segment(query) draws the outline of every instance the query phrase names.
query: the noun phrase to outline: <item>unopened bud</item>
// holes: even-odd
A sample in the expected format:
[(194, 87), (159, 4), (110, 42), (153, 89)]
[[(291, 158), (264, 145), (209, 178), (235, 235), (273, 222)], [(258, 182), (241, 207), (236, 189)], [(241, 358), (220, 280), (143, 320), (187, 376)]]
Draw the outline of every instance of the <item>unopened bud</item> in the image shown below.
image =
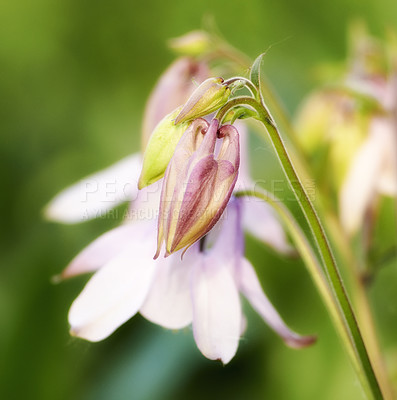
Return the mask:
[(209, 114), (217, 110), (226, 103), (231, 93), (231, 91), (229, 87), (223, 83), (225, 81), (219, 77), (217, 78), (210, 78), (204, 81), (192, 94), (178, 115), (175, 120), (175, 124), (183, 123), (183, 122), (195, 119)]
[(142, 170), (138, 184), (138, 188), (141, 189), (153, 183), (162, 178), (169, 163), (174, 153), (176, 147), (180, 139), (190, 123), (186, 122), (178, 125), (174, 125), (174, 120), (181, 109), (180, 107), (164, 117), (155, 128), (147, 145), (144, 157)]
[[(210, 231), (221, 216), (230, 198), (237, 179), (240, 161), (239, 135), (236, 129), (230, 125), (222, 126), (218, 132), (218, 122), (215, 118), (210, 125), (203, 119), (196, 119), (186, 131), (178, 144), (173, 157), (167, 169), (164, 179), (160, 203), (160, 207), (158, 231), (158, 249), (155, 257), (158, 257), (163, 242), (165, 242), (166, 256), (181, 249), (189, 247)], [(218, 140), (220, 145), (218, 151), (214, 150)]]
[(210, 73), (208, 67), (204, 62), (195, 60), (189, 57), (181, 57), (172, 63), (168, 69), (164, 72), (154, 88), (149, 98), (145, 108), (142, 131), (142, 150), (144, 151), (152, 133), (157, 124), (168, 114), (186, 102), (189, 97), (197, 87), (195, 83), (199, 84), (209, 77)]

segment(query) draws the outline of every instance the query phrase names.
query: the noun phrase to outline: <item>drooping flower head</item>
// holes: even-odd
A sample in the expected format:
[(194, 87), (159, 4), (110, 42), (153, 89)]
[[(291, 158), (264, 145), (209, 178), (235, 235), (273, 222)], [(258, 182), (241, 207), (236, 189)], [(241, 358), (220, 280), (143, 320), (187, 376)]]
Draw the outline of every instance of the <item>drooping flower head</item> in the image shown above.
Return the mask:
[[(240, 162), (239, 132), (231, 125), (220, 126), (216, 118), (209, 123), (201, 118), (215, 111), (226, 103), (232, 90), (221, 78), (212, 78), (201, 84), (180, 110), (175, 108), (184, 103), (188, 91), (183, 82), (190, 84), (193, 73), (189, 66), (201, 64), (189, 59), (180, 59), (164, 75), (148, 103), (144, 126), (143, 144), (146, 149), (140, 181), (140, 190), (129, 208), (139, 217), (126, 219), (123, 225), (97, 239), (73, 260), (61, 277), (66, 277), (89, 271), (97, 271), (70, 308), (69, 317), (72, 334), (91, 341), (103, 340), (138, 311), (147, 319), (168, 329), (179, 329), (191, 324), (198, 348), (208, 358), (229, 362), (236, 352), (241, 334), (244, 329), (244, 317), (240, 301), (240, 294), (244, 295), (266, 322), (292, 347), (303, 347), (312, 343), (315, 338), (298, 336), (288, 328), (264, 294), (253, 267), (243, 256), (244, 250), (242, 225), (261, 240), (284, 252), (290, 248), (281, 225), (264, 204), (251, 204), (244, 208), (242, 199), (229, 201), (238, 177)], [(158, 209), (158, 191), (154, 190), (152, 183), (160, 180), (164, 173), (158, 229), (158, 257), (163, 241), (170, 257), (153, 260), (156, 214), (153, 208)], [(245, 184), (252, 184), (247, 168), (242, 169)], [(137, 182), (137, 172), (132, 175), (128, 174), (128, 182)], [(128, 191), (119, 201), (134, 197)], [(190, 247), (186, 256), (182, 261), (180, 253)], [(208, 238), (199, 243), (197, 242), (214, 228)], [(229, 215), (219, 221), (227, 206)], [(132, 174), (131, 163), (123, 165)], [(136, 161), (139, 165), (142, 159), (136, 155)], [(150, 212), (141, 213), (141, 207)], [(68, 195), (68, 202), (74, 196)], [(159, 123), (165, 114), (170, 113)]]
[[(96, 271), (70, 309), (69, 318), (72, 335), (96, 342), (107, 337), (126, 321), (138, 312), (150, 321), (168, 329), (181, 329), (191, 324), (195, 340), (199, 349), (207, 358), (220, 360), (225, 364), (231, 360), (237, 351), (241, 335), (245, 327), (243, 310), (240, 297), (244, 296), (260, 316), (290, 347), (301, 348), (312, 344), (316, 339), (311, 336), (301, 336), (289, 329), (265, 294), (253, 267), (244, 256), (244, 241), (242, 227), (244, 213), (250, 213), (254, 204), (258, 221), (273, 238), (278, 235), (275, 225), (281, 226), (268, 205), (251, 199), (232, 199), (227, 206), (226, 217), (218, 222), (202, 247), (197, 243), (190, 248), (182, 261), (179, 253), (154, 261), (150, 255), (155, 240), (153, 220), (145, 220), (129, 222), (106, 233), (93, 242), (76, 257), (63, 273), (64, 278), (87, 272)], [(144, 189), (132, 205), (138, 207), (142, 205), (139, 197), (144, 196)], [(263, 209), (258, 213), (258, 207)]]
[[(237, 179), (240, 160), (239, 141), (239, 135), (236, 129), (230, 125), (224, 125), (218, 131), (219, 123), (215, 118), (210, 124), (203, 119), (196, 119), (187, 130), (179, 142), (165, 174), (160, 205), (158, 232), (158, 246), (156, 257), (159, 255), (163, 241), (165, 240), (166, 256), (183, 248), (188, 247), (205, 235), (215, 224), (219, 219), (229, 200)], [(221, 143), (218, 151), (216, 151), (217, 140)]]

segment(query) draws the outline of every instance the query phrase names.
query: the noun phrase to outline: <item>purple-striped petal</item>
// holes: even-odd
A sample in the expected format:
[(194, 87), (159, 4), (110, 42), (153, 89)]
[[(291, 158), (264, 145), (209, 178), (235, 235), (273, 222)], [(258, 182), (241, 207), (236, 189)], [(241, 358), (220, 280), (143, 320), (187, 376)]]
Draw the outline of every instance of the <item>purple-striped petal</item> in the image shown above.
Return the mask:
[[(196, 151), (192, 153), (191, 146), (185, 145), (186, 137), (182, 138), (166, 173), (161, 200), (157, 256), (164, 236), (166, 247), (166, 256), (183, 248), (191, 245), (211, 230), (222, 214), (231, 196), (237, 178), (239, 165), (239, 135), (236, 129), (230, 125), (222, 127), (219, 132), (222, 144), (218, 150), (216, 160), (214, 155), (218, 129), (218, 120), (213, 120)], [(189, 136), (198, 136), (196, 131), (188, 131)]]
[(314, 343), (316, 339), (312, 336), (301, 336), (290, 330), (279, 315), (276, 310), (266, 296), (263, 291), (254, 269), (247, 259), (242, 259), (237, 272), (238, 281), (240, 290), (248, 300), (252, 306), (271, 328), (277, 333), (278, 333), (288, 346), (295, 348), (300, 348), (308, 346)]
[(293, 251), (293, 247), (289, 244), (284, 230), (281, 224), (277, 218), (271, 206), (263, 201), (253, 197), (242, 197), (243, 207), (243, 226), (245, 231), (264, 243), (272, 247), (276, 250), (282, 253), (289, 253)]
[(240, 151), (240, 163), (238, 177), (234, 190), (236, 191), (241, 190), (246, 190), (252, 188), (254, 185), (250, 174), (249, 151), (249, 142), (248, 131), (247, 127), (245, 123), (237, 120), (234, 124), (239, 133)]
[(180, 329), (185, 327), (192, 322), (192, 306), (190, 288), (191, 273), (193, 264), (197, 261), (198, 253), (198, 246), (194, 246), (190, 248), (182, 259), (180, 254), (176, 253), (165, 259), (163, 258), (158, 260), (159, 266), (148, 296), (140, 310), (140, 312), (144, 317), (152, 322), (169, 329)]
[(216, 360), (220, 360), (225, 364), (231, 360), (237, 351), (242, 324), (241, 317), (241, 307), (237, 288), (230, 272), (231, 268), (226, 263), (219, 259), (210, 255), (203, 255), (199, 262), (195, 263), (193, 267), (192, 292), (193, 314), (193, 331), (196, 344), (203, 355), (210, 359)]

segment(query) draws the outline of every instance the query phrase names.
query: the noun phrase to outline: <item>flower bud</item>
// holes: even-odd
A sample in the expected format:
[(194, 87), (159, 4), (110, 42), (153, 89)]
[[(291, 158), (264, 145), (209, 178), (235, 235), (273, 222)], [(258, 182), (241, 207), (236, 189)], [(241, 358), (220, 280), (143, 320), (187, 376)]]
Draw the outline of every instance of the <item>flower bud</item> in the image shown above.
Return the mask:
[(224, 80), (219, 77), (217, 78), (210, 78), (204, 81), (192, 94), (183, 107), (176, 119), (174, 124), (177, 124), (207, 115), (215, 111), (224, 105), (227, 101), (231, 93), (230, 89), (227, 85), (223, 84)]
[(209, 75), (209, 70), (207, 66), (204, 62), (200, 62), (188, 57), (183, 57), (177, 59), (162, 75), (152, 92), (146, 104), (143, 122), (142, 135), (142, 149), (144, 151), (154, 128), (166, 115), (185, 103), (196, 87), (195, 82), (202, 83)]
[(208, 52), (213, 48), (212, 43), (209, 34), (203, 31), (196, 30), (198, 31), (192, 31), (184, 35), (170, 40), (169, 45), (171, 49), (180, 54), (192, 56), (198, 56)]
[[(178, 144), (165, 174), (160, 203), (160, 210), (158, 228), (158, 246), (155, 258), (159, 255), (163, 241), (165, 241), (166, 256), (183, 248), (188, 248), (211, 230), (222, 214), (230, 198), (237, 179), (240, 160), (239, 135), (236, 129), (230, 125), (221, 126), (218, 134), (218, 122), (215, 118), (210, 125), (203, 119), (196, 119), (188, 128)], [(215, 158), (215, 148), (218, 136), (218, 144)]]
[(178, 143), (183, 134), (186, 130), (190, 123), (186, 122), (178, 125), (174, 125), (174, 119), (181, 109), (181, 107), (178, 108), (163, 118), (158, 124), (154, 130), (147, 145), (144, 156), (142, 169), (138, 184), (138, 188), (141, 189), (153, 183), (162, 178)]

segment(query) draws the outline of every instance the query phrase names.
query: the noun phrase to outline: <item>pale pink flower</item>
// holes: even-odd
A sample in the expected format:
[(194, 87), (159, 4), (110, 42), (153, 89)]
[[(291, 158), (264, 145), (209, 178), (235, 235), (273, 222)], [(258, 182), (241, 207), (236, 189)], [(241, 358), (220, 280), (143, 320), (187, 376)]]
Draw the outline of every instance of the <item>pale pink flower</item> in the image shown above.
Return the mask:
[[(239, 293), (243, 295), (274, 331), (278, 333), (290, 347), (304, 347), (314, 342), (313, 337), (301, 337), (288, 328), (264, 294), (253, 268), (243, 255), (243, 237), (241, 227), (241, 200), (233, 200), (227, 208), (224, 216), (207, 239), (213, 245), (207, 250), (197, 243), (190, 248), (183, 259), (176, 253), (166, 258), (153, 260), (152, 256), (155, 243), (155, 221), (147, 220), (139, 221), (117, 228), (101, 237), (81, 253), (64, 272), (65, 276), (101, 267), (93, 276), (77, 299), (73, 303), (69, 313), (72, 334), (91, 341), (102, 340), (139, 311), (147, 319), (168, 329), (179, 329), (192, 324), (195, 341), (199, 349), (207, 358), (220, 360), (224, 363), (229, 362), (236, 353), (243, 325), (243, 317)], [(130, 241), (120, 239), (124, 234)], [(98, 248), (103, 248), (99, 256)]]
[[(206, 239), (212, 246), (201, 252), (199, 243), (194, 244), (181, 260), (181, 252), (153, 261), (153, 254), (156, 244), (157, 211), (159, 207), (161, 180), (137, 192), (128, 191), (114, 197), (115, 202), (106, 202), (102, 205), (100, 199), (104, 194), (98, 191), (85, 198), (87, 186), (83, 184), (84, 180), (75, 186), (64, 190), (47, 209), (54, 211), (47, 216), (58, 220), (70, 222), (96, 216), (98, 210), (102, 213), (129, 197), (131, 204), (125, 223), (99, 237), (74, 258), (60, 276), (66, 278), (88, 272), (96, 271), (70, 309), (69, 318), (72, 334), (91, 341), (101, 341), (139, 311), (149, 321), (170, 329), (179, 329), (192, 324), (195, 340), (200, 350), (206, 357), (227, 363), (235, 354), (244, 325), (239, 293), (246, 297), (259, 314), (290, 346), (301, 347), (312, 343), (313, 338), (299, 336), (289, 330), (263, 292), (253, 267), (243, 256), (243, 243), (242, 226), (259, 239), (279, 250), (285, 252), (290, 250), (284, 231), (269, 205), (252, 199), (233, 200), (226, 209), (224, 216), (215, 226)], [(96, 182), (98, 188), (106, 191), (107, 183), (117, 181), (117, 187), (123, 188), (137, 183), (140, 172), (140, 155), (134, 155), (130, 159), (91, 176), (88, 182)], [(247, 165), (242, 165), (239, 188), (253, 186)], [(245, 127), (240, 125), (242, 161), (247, 162)]]

